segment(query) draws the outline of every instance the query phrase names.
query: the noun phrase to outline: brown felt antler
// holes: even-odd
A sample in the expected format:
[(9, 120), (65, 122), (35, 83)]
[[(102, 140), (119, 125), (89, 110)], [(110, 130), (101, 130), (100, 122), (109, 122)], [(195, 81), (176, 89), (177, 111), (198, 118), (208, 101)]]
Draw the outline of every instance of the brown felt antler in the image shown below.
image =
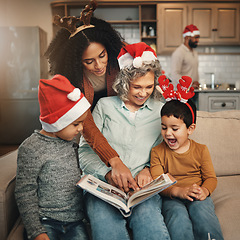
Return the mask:
[(86, 5), (84, 10), (81, 12), (80, 16), (80, 20), (83, 21), (84, 25), (90, 25), (90, 20), (92, 16), (93, 13), (97, 7), (97, 2), (95, 0), (91, 0), (90, 2), (91, 6), (90, 5)]
[(97, 2), (95, 0), (91, 0), (90, 3), (90, 5), (86, 5), (84, 9), (80, 14), (80, 18), (75, 17), (73, 16), (61, 17), (58, 15), (55, 16), (53, 20), (53, 23), (61, 27), (66, 28), (69, 32), (73, 34), (77, 29), (76, 24), (77, 22), (82, 21), (86, 26), (90, 25), (90, 21), (93, 13), (97, 6)]

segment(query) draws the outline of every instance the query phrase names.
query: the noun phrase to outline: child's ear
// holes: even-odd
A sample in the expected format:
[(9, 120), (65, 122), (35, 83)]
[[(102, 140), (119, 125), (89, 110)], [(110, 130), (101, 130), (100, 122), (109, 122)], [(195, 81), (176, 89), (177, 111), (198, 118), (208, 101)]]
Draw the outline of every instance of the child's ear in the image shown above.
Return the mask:
[(191, 135), (194, 131), (196, 129), (196, 125), (197, 124), (193, 123), (189, 126), (188, 130), (188, 134)]

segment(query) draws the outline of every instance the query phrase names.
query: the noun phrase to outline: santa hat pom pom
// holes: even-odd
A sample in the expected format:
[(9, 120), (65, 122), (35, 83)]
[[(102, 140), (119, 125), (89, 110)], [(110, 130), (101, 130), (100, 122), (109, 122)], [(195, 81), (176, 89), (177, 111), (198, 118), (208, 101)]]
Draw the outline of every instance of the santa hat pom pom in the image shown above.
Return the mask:
[(79, 88), (75, 88), (72, 92), (67, 95), (67, 98), (70, 99), (70, 100), (75, 102), (79, 100), (80, 98), (81, 92)]
[(133, 61), (133, 66), (136, 68), (140, 68), (142, 65), (143, 61), (141, 57), (136, 57)]
[(142, 56), (143, 62), (146, 62), (144, 63), (149, 64), (153, 61), (157, 59), (151, 51), (147, 51), (143, 52)]

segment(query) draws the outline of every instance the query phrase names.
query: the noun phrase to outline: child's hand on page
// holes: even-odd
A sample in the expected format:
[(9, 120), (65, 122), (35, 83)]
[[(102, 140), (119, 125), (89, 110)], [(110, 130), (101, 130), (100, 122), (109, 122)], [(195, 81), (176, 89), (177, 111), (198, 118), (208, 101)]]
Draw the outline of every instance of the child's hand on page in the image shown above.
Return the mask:
[(140, 188), (141, 188), (152, 181), (153, 180), (149, 169), (148, 167), (146, 168), (145, 168), (139, 172), (137, 176), (136, 175), (135, 180)]

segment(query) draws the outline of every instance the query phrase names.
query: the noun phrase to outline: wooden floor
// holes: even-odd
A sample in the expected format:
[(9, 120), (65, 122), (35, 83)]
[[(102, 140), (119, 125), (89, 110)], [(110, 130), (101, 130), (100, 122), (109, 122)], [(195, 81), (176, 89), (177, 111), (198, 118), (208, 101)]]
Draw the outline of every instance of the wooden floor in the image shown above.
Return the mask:
[(9, 152), (10, 152), (18, 148), (19, 145), (4, 145), (0, 144), (0, 156), (4, 155)]

